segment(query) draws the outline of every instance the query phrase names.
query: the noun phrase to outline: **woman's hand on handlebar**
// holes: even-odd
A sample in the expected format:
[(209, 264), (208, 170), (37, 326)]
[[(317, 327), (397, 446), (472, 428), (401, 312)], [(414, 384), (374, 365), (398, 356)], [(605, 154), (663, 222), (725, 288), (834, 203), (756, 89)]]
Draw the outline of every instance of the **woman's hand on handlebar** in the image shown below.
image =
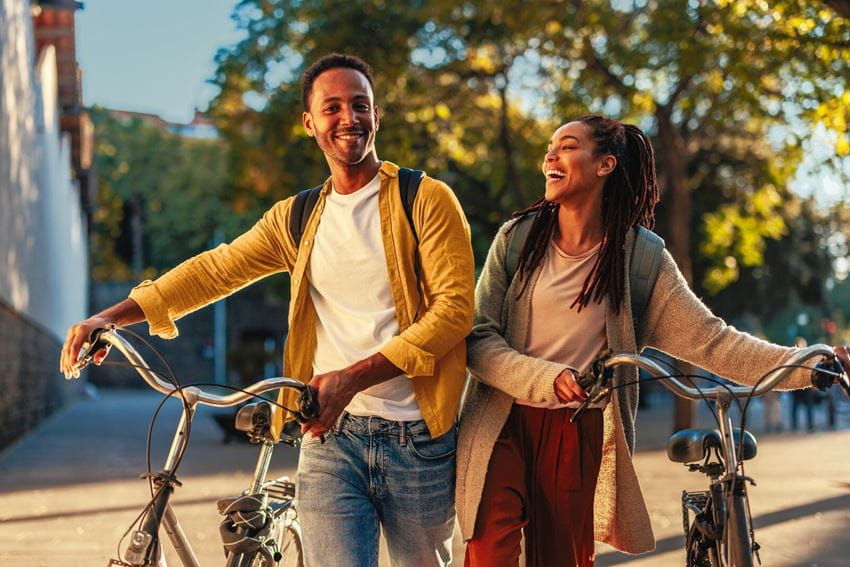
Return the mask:
[(835, 346), (834, 349), (835, 354), (841, 365), (844, 370), (845, 374), (848, 374), (848, 370), (850, 370), (850, 347), (844, 346)]
[[(113, 322), (97, 314), (69, 328), (60, 356), (60, 371), (64, 374), (66, 379), (79, 378), (79, 367), (80, 359), (86, 349), (90, 348), (90, 337), (95, 331), (111, 326)], [(105, 346), (92, 354), (92, 363), (99, 365), (105, 359), (109, 351), (109, 347)]]
[(587, 398), (587, 393), (579, 386), (578, 381), (579, 377), (573, 369), (567, 368), (560, 373), (556, 378), (554, 382), (554, 389), (557, 396), (562, 403), (577, 402), (584, 402)]

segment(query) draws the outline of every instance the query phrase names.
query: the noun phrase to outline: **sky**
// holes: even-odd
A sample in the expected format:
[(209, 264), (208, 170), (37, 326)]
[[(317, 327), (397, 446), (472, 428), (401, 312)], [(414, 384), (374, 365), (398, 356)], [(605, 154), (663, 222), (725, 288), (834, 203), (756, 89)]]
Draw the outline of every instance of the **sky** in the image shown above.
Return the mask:
[(215, 87), (206, 83), (215, 70), (213, 59), (217, 49), (236, 43), (240, 37), (230, 16), (237, 0), (84, 0), (84, 8), (76, 12), (77, 56), (82, 70), (84, 103), (125, 110), (155, 113), (170, 121), (187, 122), (192, 118), (195, 107), (204, 108), (216, 92)]

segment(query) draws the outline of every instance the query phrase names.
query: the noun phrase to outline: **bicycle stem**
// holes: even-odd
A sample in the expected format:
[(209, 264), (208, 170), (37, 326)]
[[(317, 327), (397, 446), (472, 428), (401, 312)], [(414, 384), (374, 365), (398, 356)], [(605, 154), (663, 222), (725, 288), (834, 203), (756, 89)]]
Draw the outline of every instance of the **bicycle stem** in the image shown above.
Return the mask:
[[(717, 418), (725, 460), (727, 467), (726, 474), (737, 470), (737, 460), (736, 455), (732, 421), (728, 411), (734, 398), (730, 393), (721, 390), (716, 394), (715, 398), (717, 406)], [(741, 435), (745, 434), (742, 431)]]

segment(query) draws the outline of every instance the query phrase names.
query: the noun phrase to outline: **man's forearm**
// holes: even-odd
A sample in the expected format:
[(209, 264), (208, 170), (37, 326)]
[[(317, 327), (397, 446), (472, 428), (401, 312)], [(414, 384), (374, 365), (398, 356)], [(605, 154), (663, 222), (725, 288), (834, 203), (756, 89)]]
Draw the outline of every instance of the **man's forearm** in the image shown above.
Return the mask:
[(318, 390), (320, 413), (318, 420), (312, 421), (302, 425), (302, 432), (310, 431), (315, 435), (320, 435), (330, 429), (351, 399), (359, 392), (404, 373), (379, 352), (340, 370), (314, 376), (309, 384)]
[(354, 393), (356, 393), (400, 375), (404, 372), (388, 360), (388, 358), (379, 352), (368, 357), (349, 366), (343, 371), (348, 377), (346, 385), (350, 387)]
[(141, 308), (135, 300), (128, 298), (98, 313), (95, 317), (103, 319), (112, 323), (119, 327), (123, 327), (135, 324), (145, 320), (145, 315)]

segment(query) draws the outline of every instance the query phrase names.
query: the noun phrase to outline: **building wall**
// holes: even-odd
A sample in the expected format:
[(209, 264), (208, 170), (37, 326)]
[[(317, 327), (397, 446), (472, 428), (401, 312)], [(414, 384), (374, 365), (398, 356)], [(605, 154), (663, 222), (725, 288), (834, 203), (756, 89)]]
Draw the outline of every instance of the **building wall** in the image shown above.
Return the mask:
[(87, 236), (78, 185), (72, 176), (70, 138), (61, 132), (57, 93), (58, 85), (55, 50), (48, 45), (36, 58), (29, 2), (24, 0), (0, 0), (0, 167), (0, 342), (0, 392), (0, 426), (5, 430), (0, 439), (0, 446), (11, 439), (6, 430), (20, 433), (59, 406), (80, 387), (75, 383), (65, 383), (58, 372), (58, 349), (68, 327), (86, 315), (88, 291)]

